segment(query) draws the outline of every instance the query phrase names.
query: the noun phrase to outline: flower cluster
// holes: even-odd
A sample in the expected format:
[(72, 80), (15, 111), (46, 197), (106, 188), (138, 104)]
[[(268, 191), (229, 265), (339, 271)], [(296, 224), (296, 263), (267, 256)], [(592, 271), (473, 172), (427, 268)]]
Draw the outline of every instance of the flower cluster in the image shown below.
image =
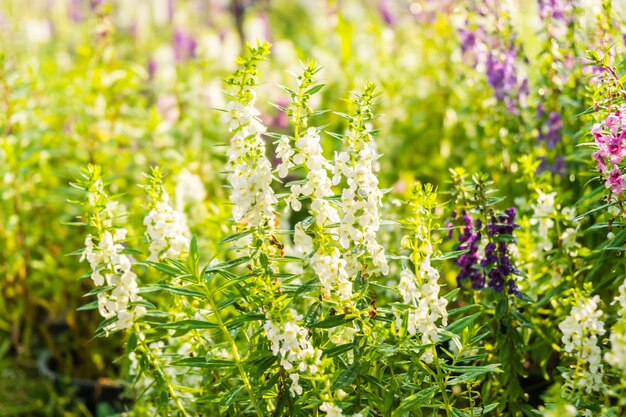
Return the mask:
[(274, 322), (269, 319), (265, 321), (264, 328), (266, 336), (269, 340), (272, 353), (276, 356), (280, 356), (280, 363), (285, 371), (290, 372), (289, 377), (292, 381), (290, 391), (293, 396), (302, 394), (303, 390), (299, 383), (300, 373), (308, 372), (311, 374), (317, 374), (320, 369), (322, 351), (312, 346), (307, 329), (297, 324), (297, 321), (303, 319), (294, 309), (289, 310), (290, 319), (284, 323), (280, 324)]
[(563, 392), (565, 398), (570, 397), (572, 393), (579, 392), (589, 394), (600, 391), (604, 388), (603, 377), (604, 372), (603, 367), (601, 350), (598, 345), (599, 337), (605, 334), (604, 323), (601, 319), (603, 312), (599, 307), (600, 297), (596, 295), (591, 298), (581, 298), (571, 311), (568, 317), (559, 324), (559, 328), (563, 334), (562, 341), (565, 353), (576, 360), (576, 366), (569, 371), (561, 373), (564, 379)]
[[(461, 42), (461, 48), (464, 55), (477, 69), (485, 71), (488, 83), (493, 89), (498, 101), (503, 102), (508, 110), (514, 114), (518, 114), (520, 107), (525, 106), (525, 100), (529, 92), (528, 79), (522, 75), (519, 65), (520, 55), (514, 34), (511, 34), (510, 22), (506, 21), (497, 13), (494, 5), (487, 4), (485, 9), (477, 13), (484, 22), (473, 30), (470, 26), (470, 22), (466, 22), (466, 27), (459, 28), (459, 34)], [(502, 33), (486, 31), (486, 27), (502, 28), (507, 27), (508, 39), (502, 39)]]
[[(437, 321), (441, 321), (442, 326), (446, 327), (448, 314), (446, 308), (448, 302), (445, 298), (440, 297), (439, 272), (431, 266), (430, 257), (426, 257), (419, 267), (419, 279), (409, 270), (402, 270), (398, 290), (402, 297), (403, 303), (409, 305), (407, 317), (407, 332), (411, 335), (421, 334), (421, 341), (423, 345), (429, 345), (439, 341)], [(422, 358), (428, 363), (433, 362), (433, 354), (431, 350), (426, 350)], [(404, 317), (396, 310), (396, 326), (400, 329)]]
[(378, 186), (378, 156), (376, 144), (371, 132), (366, 125), (366, 121), (373, 117), (372, 109), (375, 85), (368, 84), (363, 94), (357, 95), (355, 102), (358, 108), (358, 116), (354, 118), (350, 117), (350, 130), (343, 138), (346, 150), (335, 154), (335, 162), (333, 174), (333, 184), (339, 184), (343, 176), (347, 181), (347, 187), (343, 188), (341, 195), (341, 200), (343, 207), (343, 213), (339, 229), (340, 243), (344, 249), (348, 249), (352, 244), (358, 247), (364, 247), (372, 258), (373, 265), (380, 269), (383, 274), (388, 274), (389, 268), (383, 246), (378, 243), (376, 234), (380, 227), (379, 207), (382, 206), (382, 192)]
[(97, 231), (97, 235), (88, 234), (85, 240), (85, 247), (81, 256), (80, 261), (88, 260), (92, 271), (91, 277), (95, 285), (99, 287), (105, 286), (108, 290), (99, 292), (97, 303), (100, 314), (106, 319), (118, 318), (104, 328), (105, 332), (130, 328), (134, 322), (135, 318), (145, 313), (145, 307), (132, 305), (142, 299), (138, 294), (137, 276), (132, 270), (132, 260), (125, 252), (124, 242), (127, 232), (125, 228), (114, 228), (113, 221), (115, 214), (115, 203), (107, 201), (108, 197), (98, 171), (91, 166), (89, 172), (90, 177), (85, 185), (88, 191), (88, 198), (85, 204), (90, 217), (90, 223)]
[(322, 293), (324, 297), (329, 298), (331, 294), (331, 290), (335, 289), (338, 295), (340, 300), (345, 301), (350, 299), (352, 295), (352, 283), (349, 272), (347, 268), (347, 261), (341, 257), (341, 253), (339, 249), (335, 247), (331, 249), (320, 247), (311, 258), (311, 267), (318, 277), (322, 286)]
[(329, 162), (324, 158), (318, 129), (310, 126), (305, 134), (297, 138), (294, 149), (291, 148), (288, 138), (284, 135), (279, 142), (277, 155), (281, 158), (282, 162), (278, 169), (280, 177), (285, 177), (290, 167), (296, 165), (304, 165), (308, 170), (304, 184), (293, 184), (290, 189), (291, 193), (287, 201), (286, 210), (290, 206), (298, 212), (301, 208), (300, 196), (311, 197), (311, 210), (318, 225), (323, 226), (339, 222), (339, 216), (337, 211), (326, 198), (334, 194), (331, 189), (332, 185), (327, 170), (330, 166)]
[(540, 18), (545, 22), (549, 29), (550, 36), (557, 37), (563, 35), (567, 27), (571, 22), (573, 18), (574, 6), (574, 0), (539, 0), (538, 2)]
[(271, 188), (272, 178), (271, 174), (272, 168), (271, 164), (266, 156), (265, 143), (261, 135), (265, 131), (265, 127), (258, 118), (260, 112), (254, 107), (255, 97), (250, 90), (249, 99), (245, 102), (231, 101), (228, 105), (228, 111), (223, 120), (229, 126), (229, 130), (234, 133), (230, 143), (227, 166), (230, 170), (228, 180), (232, 188), (230, 199), (234, 203), (233, 212), (234, 219), (247, 227), (258, 227), (272, 222), (274, 218), (274, 206), (277, 201)]
[(189, 237), (190, 233), (185, 220), (184, 214), (172, 208), (169, 203), (169, 195), (162, 189), (153, 206), (144, 219), (143, 224), (147, 227), (146, 236), (149, 242), (149, 246), (150, 254), (147, 260), (155, 262), (167, 258), (176, 259), (188, 251), (190, 241)]
[(598, 151), (592, 154), (597, 163), (597, 168), (606, 179), (605, 186), (614, 194), (619, 195), (626, 187), (626, 180), (619, 166), (622, 160), (626, 155), (626, 112), (622, 110), (618, 110), (608, 115), (604, 122), (595, 124), (591, 132), (594, 138)]
[[(326, 417), (345, 417), (341, 408), (331, 403), (325, 401), (320, 405), (319, 409), (325, 413)], [(362, 414), (358, 413), (353, 415), (351, 416), (353, 417), (362, 417)]]
[[(464, 223), (464, 227), (458, 237), (459, 245), (457, 249), (468, 251), (459, 257), (455, 264), (461, 268), (457, 276), (457, 284), (461, 287), (463, 280), (469, 280), (474, 289), (479, 289), (484, 287), (485, 283), (484, 275), (479, 267), (480, 263), (479, 256), (479, 249), (481, 242), (481, 233), (482, 223), (479, 219), (473, 220), (472, 216), (468, 213), (464, 212), (462, 218)], [(453, 217), (456, 217), (456, 213), (453, 213)]]
[(512, 207), (501, 214), (491, 212), (487, 226), (487, 240), (482, 240), (482, 223), (479, 219), (473, 220), (472, 216), (465, 212), (463, 218), (465, 226), (458, 238), (459, 242), (458, 250), (466, 250), (467, 252), (460, 256), (456, 263), (461, 269), (457, 275), (457, 282), (460, 287), (464, 281), (469, 279), (474, 289), (484, 288), (485, 284), (500, 293), (506, 286), (509, 294), (518, 294), (517, 285), (511, 275), (519, 273), (511, 262), (508, 239), (503, 239), (504, 236), (512, 236), (515, 229), (519, 227), (515, 222), (516, 210)]
[(227, 165), (229, 172), (227, 178), (231, 188), (230, 199), (234, 205), (232, 211), (234, 220), (246, 228), (263, 226), (274, 223), (275, 218), (275, 205), (277, 201), (272, 188), (272, 166), (266, 155), (266, 147), (262, 134), (267, 130), (259, 118), (260, 112), (255, 106), (256, 96), (250, 87), (255, 85), (259, 74), (257, 66), (269, 52), (270, 45), (266, 43), (259, 43), (256, 48), (248, 46), (250, 56), (246, 59), (241, 58), (242, 68), (225, 81), (229, 84), (239, 87), (239, 91), (228, 104), (222, 120), (233, 134), (227, 154), (228, 158)]
[(511, 262), (507, 239), (497, 241), (498, 236), (512, 236), (514, 231), (519, 225), (515, 223), (516, 209), (512, 207), (505, 210), (504, 214), (497, 215), (492, 212), (487, 229), (489, 238), (495, 239), (497, 242), (491, 241), (485, 246), (485, 255), (481, 262), (481, 266), (486, 269), (489, 279), (488, 286), (493, 288), (500, 293), (507, 284), (509, 294), (518, 294), (517, 285), (511, 275), (518, 272)]

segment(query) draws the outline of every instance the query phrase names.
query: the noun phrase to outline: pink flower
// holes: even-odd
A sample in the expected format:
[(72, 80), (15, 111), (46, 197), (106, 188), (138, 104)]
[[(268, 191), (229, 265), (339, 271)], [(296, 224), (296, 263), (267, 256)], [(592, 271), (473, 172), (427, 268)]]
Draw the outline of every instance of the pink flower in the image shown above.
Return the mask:
[(617, 166), (614, 166), (613, 170), (609, 174), (607, 181), (605, 185), (607, 189), (610, 188), (613, 194), (620, 194), (626, 187), (626, 181)]
[(601, 173), (605, 173), (607, 172), (607, 168), (606, 163), (603, 157), (600, 152), (595, 152), (594, 154), (593, 152), (593, 157), (597, 162), (598, 163), (596, 167)]

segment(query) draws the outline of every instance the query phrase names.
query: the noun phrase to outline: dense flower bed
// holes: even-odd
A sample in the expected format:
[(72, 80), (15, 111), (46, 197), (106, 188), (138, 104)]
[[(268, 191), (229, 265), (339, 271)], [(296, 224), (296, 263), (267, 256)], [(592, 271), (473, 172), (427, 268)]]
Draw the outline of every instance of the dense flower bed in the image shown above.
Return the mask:
[[(626, 108), (622, 6), (608, 1), (381, 1), (333, 3), (278, 1), (272, 5), (191, 1), (134, 9), (124, 1), (60, 2), (73, 30), (43, 28), (34, 11), (2, 11), (12, 18), (0, 30), (26, 40), (27, 49), (5, 47), (1, 59), (0, 214), (0, 263), (6, 276), (0, 304), (0, 333), (8, 339), (0, 347), (16, 360), (28, 360), (43, 344), (66, 375), (115, 376), (124, 382), (132, 405), (118, 411), (131, 415), (458, 416), (619, 416), (626, 406), (626, 278), (625, 274)], [(72, 331), (70, 340), (51, 335), (46, 324), (61, 319)], [(207, 12), (234, 19), (233, 27), (197, 17)], [(301, 17), (307, 33), (282, 14)], [(80, 341), (97, 336), (84, 350)]]

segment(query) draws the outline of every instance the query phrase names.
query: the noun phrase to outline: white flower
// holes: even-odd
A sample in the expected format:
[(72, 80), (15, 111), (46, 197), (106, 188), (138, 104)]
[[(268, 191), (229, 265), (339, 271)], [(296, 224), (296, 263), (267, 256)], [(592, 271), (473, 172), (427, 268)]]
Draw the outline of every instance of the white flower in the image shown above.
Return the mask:
[(537, 243), (537, 247), (539, 251), (538, 256), (540, 256), (541, 251), (550, 251), (553, 247), (553, 243), (549, 235), (555, 224), (554, 220), (551, 218), (554, 216), (555, 208), (555, 202), (556, 192), (549, 193), (547, 194), (539, 191), (537, 201), (532, 207), (534, 210), (534, 214), (530, 221), (531, 225), (538, 225), (538, 235), (539, 239)]
[(291, 161), (291, 157), (293, 156), (294, 152), (291, 147), (290, 141), (287, 136), (283, 135), (277, 143), (276, 156), (281, 159), (281, 163), (277, 166), (280, 178), (285, 178), (288, 174), (289, 169), (295, 165)]
[(106, 327), (104, 331), (122, 330), (131, 327), (136, 317), (145, 313), (145, 307), (133, 307), (129, 304), (142, 299), (138, 294), (137, 276), (131, 269), (131, 261), (129, 257), (122, 253), (124, 246), (122, 242), (126, 234), (126, 229), (115, 229), (112, 234), (108, 229), (104, 231), (97, 246), (93, 241), (93, 236), (88, 235), (85, 241), (85, 248), (80, 260), (87, 260), (92, 270), (91, 278), (96, 286), (101, 286), (105, 285), (113, 287), (110, 292), (98, 292), (98, 309), (101, 315), (106, 319), (117, 316), (118, 320)]
[(600, 320), (603, 313), (598, 307), (600, 299), (597, 295), (592, 298), (583, 298), (572, 309), (568, 317), (558, 325), (563, 334), (562, 338), (563, 348), (567, 355), (575, 359), (578, 365), (570, 372), (564, 372), (562, 375), (565, 380), (563, 385), (564, 397), (568, 399), (568, 393), (577, 390), (584, 391), (588, 394), (601, 391), (604, 387), (603, 378), (603, 370), (601, 350), (598, 345), (599, 337), (605, 334), (604, 322)]
[[(270, 320), (265, 321), (264, 328), (266, 336), (270, 342), (270, 347), (274, 356), (280, 356), (280, 364), (287, 371), (308, 372), (312, 374), (318, 373), (321, 360), (322, 351), (312, 346), (307, 329), (297, 324), (296, 321), (302, 318), (293, 309), (289, 310), (290, 320), (284, 323), (280, 324), (275, 323)], [(298, 382), (299, 378), (292, 378), (292, 393), (300, 391)]]
[(279, 169), (286, 170), (294, 164), (304, 166), (308, 170), (305, 183), (292, 185), (290, 189), (291, 193), (287, 200), (287, 209), (290, 205), (295, 211), (299, 211), (302, 206), (298, 198), (303, 197), (311, 197), (311, 212), (319, 226), (324, 226), (339, 222), (339, 216), (337, 211), (326, 198), (333, 195), (332, 184), (327, 172), (328, 162), (324, 157), (320, 141), (319, 131), (312, 127), (307, 130), (305, 134), (299, 137), (293, 150), (287, 148), (289, 141), (281, 138), (277, 154), (283, 162), (292, 156), (293, 164), (286, 166), (280, 165)]
[(331, 292), (334, 288), (339, 296), (340, 300), (347, 300), (351, 298), (352, 294), (352, 283), (349, 279), (348, 273), (346, 269), (347, 264), (346, 260), (341, 258), (341, 254), (338, 248), (332, 248), (326, 254), (327, 248), (319, 248), (311, 259), (311, 267), (318, 277), (322, 286), (322, 293), (326, 298), (330, 297)]
[(186, 224), (184, 214), (171, 208), (168, 202), (169, 198), (166, 192), (162, 191), (160, 199), (144, 218), (143, 224), (147, 227), (146, 236), (150, 244), (150, 254), (148, 258), (149, 261), (157, 262), (166, 258), (170, 258), (175, 259), (179, 258), (188, 251), (190, 241), (189, 238), (190, 233)]
[(299, 384), (300, 375), (297, 373), (293, 373), (289, 375), (289, 377), (292, 381), (292, 383), (289, 390), (293, 397), (297, 395), (301, 395), (303, 391), (303, 389)]
[(274, 206), (277, 202), (271, 187), (272, 179), (272, 167), (266, 156), (265, 140), (260, 136), (265, 131), (265, 127), (258, 118), (259, 113), (254, 106), (254, 99), (244, 105), (238, 102), (231, 102), (228, 106), (228, 111), (224, 118), (234, 136), (231, 138), (227, 166), (230, 171), (227, 177), (228, 181), (232, 188), (230, 198), (233, 203), (233, 216), (236, 221), (241, 223), (246, 227), (258, 227), (274, 221)]
[(206, 191), (203, 183), (200, 177), (183, 168), (176, 177), (176, 187), (175, 191), (176, 201), (176, 209), (180, 212), (184, 212), (185, 206), (200, 203), (204, 201), (206, 197)]
[(305, 231), (301, 223), (297, 223), (294, 228), (294, 249), (297, 254), (301, 256), (305, 256), (313, 250), (313, 240)]
[(322, 411), (325, 412), (327, 417), (343, 417), (342, 409), (332, 404), (327, 402), (323, 402), (321, 406), (318, 408)]
[[(430, 265), (430, 257), (425, 257), (420, 265), (419, 274), (419, 282), (410, 270), (402, 270), (398, 290), (404, 303), (409, 305), (406, 315), (407, 325), (407, 332), (412, 336), (420, 333), (422, 344), (426, 345), (438, 342), (439, 327), (437, 323), (440, 319), (442, 327), (447, 325), (447, 299), (439, 297), (440, 287), (438, 283), (439, 275), (438, 271)], [(396, 326), (400, 328), (405, 318), (404, 314), (398, 310), (395, 310), (396, 320)], [(432, 362), (433, 358), (432, 352), (428, 348), (424, 354), (423, 359), (428, 363)]]
[(365, 248), (371, 257), (374, 265), (380, 269), (383, 274), (387, 274), (389, 269), (383, 245), (378, 244), (376, 234), (380, 227), (379, 207), (382, 206), (382, 193), (378, 186), (378, 178), (376, 174), (378, 167), (378, 155), (375, 141), (368, 132), (361, 132), (358, 136), (355, 132), (351, 131), (345, 135), (344, 143), (350, 150), (335, 154), (335, 164), (333, 172), (333, 184), (339, 184), (342, 176), (346, 178), (347, 187), (342, 190), (341, 199), (343, 210), (339, 228), (340, 244), (345, 249), (349, 249), (351, 245)]

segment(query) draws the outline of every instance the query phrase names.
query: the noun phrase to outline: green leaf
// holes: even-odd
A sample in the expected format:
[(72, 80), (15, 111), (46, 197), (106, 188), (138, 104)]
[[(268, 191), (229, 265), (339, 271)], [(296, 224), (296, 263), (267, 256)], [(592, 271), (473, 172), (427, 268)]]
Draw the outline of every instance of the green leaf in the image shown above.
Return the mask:
[(127, 354), (132, 352), (136, 349), (138, 342), (138, 337), (137, 333), (134, 332), (130, 334), (126, 347)]
[(460, 334), (464, 329), (473, 324), (476, 319), (481, 315), (481, 311), (473, 314), (459, 319), (454, 322), (447, 327), (446, 330), (452, 333), (456, 334)]
[(214, 329), (220, 327), (216, 324), (202, 320), (196, 320), (190, 319), (188, 320), (182, 320), (174, 322), (161, 324), (162, 325), (155, 326), (155, 328), (172, 330), (176, 330), (186, 332), (193, 330), (206, 329)]
[(479, 377), (485, 374), (493, 372), (501, 372), (503, 371), (499, 368), (500, 364), (488, 364), (490, 365), (478, 366), (470, 366), (466, 368), (471, 368), (471, 370), (468, 370), (464, 373), (448, 381), (448, 385), (454, 386), (458, 384), (476, 380)]
[(444, 297), (448, 302), (452, 302), (456, 297), (460, 291), (460, 288), (456, 288), (444, 295)]
[(205, 297), (204, 293), (187, 287), (182, 287), (169, 284), (155, 284), (156, 287), (168, 292), (178, 295), (193, 297)]
[(222, 263), (215, 265), (210, 266), (206, 269), (205, 273), (210, 273), (219, 271), (223, 270), (227, 270), (250, 261), (250, 256), (245, 256), (239, 258)]
[(459, 250), (455, 251), (447, 252), (439, 256), (433, 257), (433, 260), (437, 261), (441, 261), (450, 259), (454, 259), (458, 257), (463, 254), (467, 253), (468, 252), (467, 248), (466, 250)]
[(333, 347), (324, 351), (324, 355), (328, 357), (333, 357), (349, 351), (353, 349), (354, 345), (352, 343), (348, 343), (346, 344), (345, 344)]
[(362, 362), (358, 360), (355, 360), (352, 365), (349, 366), (338, 378), (333, 385), (332, 388), (335, 389), (345, 388), (351, 385), (357, 378), (362, 365)]
[(184, 358), (173, 362), (173, 365), (187, 366), (190, 367), (213, 368), (230, 367), (235, 366), (234, 361), (226, 360), (216, 360), (218, 359), (209, 360), (203, 357), (194, 357), (192, 358)]
[(309, 328), (319, 328), (324, 329), (333, 328), (350, 322), (354, 319), (345, 319), (346, 315), (344, 314), (339, 315), (331, 316), (321, 321), (309, 326)]
[(404, 417), (404, 415), (410, 411), (418, 408), (428, 403), (435, 393), (439, 391), (439, 387), (435, 386), (430, 387), (422, 390), (417, 393), (410, 396), (402, 400), (399, 407), (392, 413), (392, 417)]
[(196, 235), (193, 235), (190, 242), (189, 254), (191, 258), (196, 259), (199, 257), (198, 250), (197, 240)]
[(158, 263), (149, 261), (145, 261), (141, 263), (149, 267), (153, 268), (166, 275), (173, 277), (177, 277), (181, 275), (185, 274), (185, 272), (164, 263)]
[(453, 309), (449, 310), (448, 313), (449, 316), (461, 313), (473, 309), (477, 307), (481, 307), (481, 305), (479, 304), (469, 304), (471, 305), (467, 305)]
[(242, 232), (232, 234), (223, 239), (219, 242), (219, 245), (223, 245), (223, 244), (238, 240), (239, 239), (244, 237), (254, 232), (254, 229), (249, 229)]
[(305, 95), (311, 95), (316, 93), (322, 89), (325, 85), (324, 84), (320, 84), (311, 88), (305, 92)]
[(321, 312), (322, 308), (320, 303), (319, 302), (315, 302), (314, 304), (310, 306), (304, 318), (304, 322), (305, 326), (310, 327), (316, 323), (317, 323), (321, 314)]
[(77, 307), (77, 311), (84, 311), (98, 309), (98, 300), (95, 300), (78, 308)]
[(234, 401), (237, 396), (237, 395), (246, 387), (242, 385), (240, 386), (235, 388), (230, 391), (224, 395), (223, 394), (222, 400), (220, 404), (220, 408), (224, 408), (224, 413), (230, 406)]

